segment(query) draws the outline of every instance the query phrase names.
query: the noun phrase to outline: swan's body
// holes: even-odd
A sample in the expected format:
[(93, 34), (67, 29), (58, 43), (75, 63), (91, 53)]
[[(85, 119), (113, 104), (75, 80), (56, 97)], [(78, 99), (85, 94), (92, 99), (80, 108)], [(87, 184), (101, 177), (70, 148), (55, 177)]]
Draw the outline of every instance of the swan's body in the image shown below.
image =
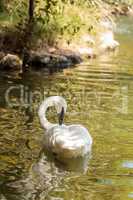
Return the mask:
[(50, 106), (55, 106), (58, 114), (61, 113), (62, 107), (66, 113), (67, 104), (63, 97), (55, 96), (46, 99), (41, 105), (39, 109), (39, 113), (40, 121), (44, 129), (45, 128), (46, 129), (46, 133), (44, 135), (44, 139), (43, 143), (46, 148), (52, 152), (57, 154), (58, 156), (63, 157), (69, 158), (83, 156), (90, 152), (91, 151), (92, 139), (87, 129), (80, 125), (73, 125), (67, 126), (63, 124), (62, 125), (56, 124), (52, 124), (48, 122), (45, 116), (46, 109)]

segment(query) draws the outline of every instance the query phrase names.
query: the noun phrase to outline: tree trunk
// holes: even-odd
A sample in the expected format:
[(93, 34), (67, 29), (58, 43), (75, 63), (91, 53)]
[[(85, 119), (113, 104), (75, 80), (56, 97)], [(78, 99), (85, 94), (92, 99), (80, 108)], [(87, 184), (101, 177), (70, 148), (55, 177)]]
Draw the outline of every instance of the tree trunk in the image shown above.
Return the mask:
[(4, 1), (2, 0), (0, 0), (0, 11), (3, 11), (4, 9)]
[(29, 23), (33, 22), (34, 16), (34, 0), (29, 0)]

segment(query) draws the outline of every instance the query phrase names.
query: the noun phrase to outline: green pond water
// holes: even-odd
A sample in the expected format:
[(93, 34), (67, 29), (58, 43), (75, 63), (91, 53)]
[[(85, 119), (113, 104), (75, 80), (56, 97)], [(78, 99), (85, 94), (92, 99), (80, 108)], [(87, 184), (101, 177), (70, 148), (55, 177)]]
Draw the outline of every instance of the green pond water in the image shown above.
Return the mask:
[[(13, 73), (8, 74), (0, 72), (0, 169), (0, 200), (82, 200), (128, 200), (133, 199), (133, 26), (132, 19), (128, 18), (120, 18), (116, 32), (116, 39), (121, 43), (119, 51), (111, 53), (107, 53), (94, 60), (82, 64), (74, 68), (64, 70), (54, 73), (46, 71), (31, 71), (23, 74)], [(39, 104), (42, 99), (53, 95), (61, 95), (65, 97), (68, 103), (68, 110), (65, 117), (65, 124), (76, 124), (80, 123), (88, 128), (93, 138), (93, 146), (90, 158), (83, 160), (79, 159), (78, 161), (73, 160), (65, 164), (60, 163), (50, 156), (42, 152), (41, 143), (44, 131), (41, 127), (39, 121), (37, 111)], [(50, 109), (47, 117), (53, 122), (57, 121), (56, 113), (54, 109)]]

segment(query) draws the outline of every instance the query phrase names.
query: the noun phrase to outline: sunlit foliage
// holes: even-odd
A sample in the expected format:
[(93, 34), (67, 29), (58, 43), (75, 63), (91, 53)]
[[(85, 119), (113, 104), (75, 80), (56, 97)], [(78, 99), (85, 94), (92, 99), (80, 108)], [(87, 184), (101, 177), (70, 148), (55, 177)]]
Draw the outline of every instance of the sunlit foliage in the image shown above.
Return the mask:
[[(76, 35), (80, 35), (82, 31), (87, 32), (91, 32), (89, 31), (95, 32), (96, 30), (95, 29), (98, 22), (101, 17), (101, 8), (100, 10), (101, 4), (102, 6), (101, 0), (93, 0), (95, 1), (90, 0), (84, 1), (86, 0), (68, 0), (70, 1), (62, 0), (35, 0), (34, 3), (34, 20), (33, 27), (32, 31), (35, 36), (40, 37), (42, 36), (45, 37), (48, 43), (53, 43), (58, 37), (62, 37), (68, 39), (68, 40)], [(21, 32), (21, 31), (25, 32), (25, 28), (29, 27), (28, 26), (28, 21), (29, 15), (28, 11), (29, 7), (29, 1), (25, 0), (19, 0), (19, 5), (17, 0), (8, 1), (6, 7), (15, 27)]]

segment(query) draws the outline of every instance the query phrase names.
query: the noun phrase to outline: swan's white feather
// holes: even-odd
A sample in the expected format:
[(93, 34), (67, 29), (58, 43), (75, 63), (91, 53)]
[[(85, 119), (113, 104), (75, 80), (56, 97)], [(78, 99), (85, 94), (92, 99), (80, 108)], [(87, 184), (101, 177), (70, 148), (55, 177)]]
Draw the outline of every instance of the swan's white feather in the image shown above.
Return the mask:
[(47, 131), (46, 132), (44, 138), (44, 145), (51, 151), (62, 157), (74, 157), (83, 156), (89, 152), (91, 151), (92, 139), (87, 129), (80, 125), (72, 125), (68, 126), (64, 125), (60, 126), (58, 125), (56, 125)]
[(55, 106), (58, 113), (61, 111), (62, 107), (64, 107), (66, 112), (67, 105), (65, 99), (61, 97), (57, 96), (53, 96), (46, 99), (41, 105), (39, 109), (39, 113), (40, 121), (42, 125), (46, 130), (44, 135), (43, 142), (44, 147), (48, 149), (50, 151), (57, 154), (59, 157), (68, 158), (76, 157), (80, 157), (85, 155), (91, 151), (92, 142), (92, 138), (87, 129), (81, 125), (71, 125), (69, 126), (56, 124), (52, 124), (47, 120), (45, 115), (46, 111), (49, 106)]

